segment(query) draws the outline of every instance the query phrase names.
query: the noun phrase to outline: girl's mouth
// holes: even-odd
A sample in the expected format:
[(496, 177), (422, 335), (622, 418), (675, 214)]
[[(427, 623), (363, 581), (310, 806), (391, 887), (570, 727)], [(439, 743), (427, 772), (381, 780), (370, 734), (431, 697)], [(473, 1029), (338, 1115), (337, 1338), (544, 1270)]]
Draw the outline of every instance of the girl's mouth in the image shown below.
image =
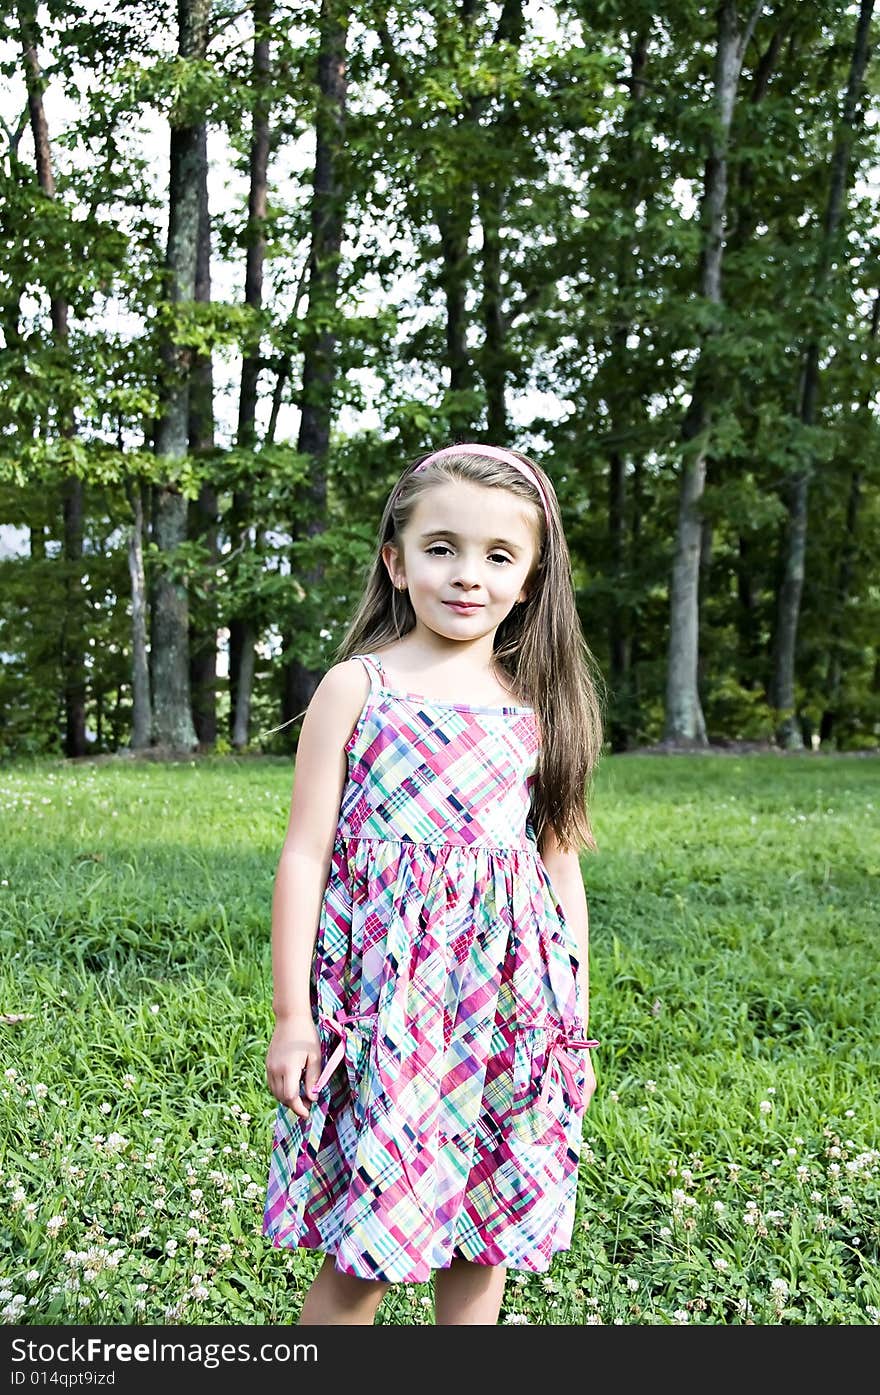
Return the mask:
[(472, 603), (462, 603), (444, 602), (448, 607), (462, 614), (469, 614), (483, 607), (480, 604)]

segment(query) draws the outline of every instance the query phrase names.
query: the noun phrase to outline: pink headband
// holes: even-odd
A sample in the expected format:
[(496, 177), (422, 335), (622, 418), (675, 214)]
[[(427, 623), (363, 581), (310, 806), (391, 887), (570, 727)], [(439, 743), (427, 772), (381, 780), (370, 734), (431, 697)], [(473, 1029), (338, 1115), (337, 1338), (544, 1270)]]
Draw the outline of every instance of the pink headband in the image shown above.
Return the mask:
[(436, 461), (464, 453), (471, 453), (476, 455), (499, 460), (509, 464), (533, 484), (541, 496), (546, 516), (549, 522), (551, 510), (546, 490), (534, 470), (508, 451), (488, 445), (470, 443), (447, 447), (433, 453), (420, 462), (411, 473), (417, 473)]

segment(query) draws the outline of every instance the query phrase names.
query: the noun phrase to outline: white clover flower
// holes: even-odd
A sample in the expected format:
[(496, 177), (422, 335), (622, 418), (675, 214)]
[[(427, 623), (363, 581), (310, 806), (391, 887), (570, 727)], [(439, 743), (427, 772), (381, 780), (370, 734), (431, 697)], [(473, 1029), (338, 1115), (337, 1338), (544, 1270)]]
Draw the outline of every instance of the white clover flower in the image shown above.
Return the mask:
[(30, 1283), (34, 1283), (38, 1281), (40, 1277), (40, 1272), (35, 1269), (27, 1272), (25, 1276), (26, 1281)]
[(102, 1114), (106, 1115), (112, 1112), (112, 1105), (107, 1101), (101, 1103), (100, 1107), (100, 1111)]
[(59, 1231), (66, 1223), (66, 1218), (62, 1215), (56, 1215), (49, 1218), (46, 1224), (46, 1231), (52, 1237), (56, 1236)]
[(45, 1098), (48, 1094), (48, 1086), (43, 1083), (36, 1083), (33, 1088), (37, 1098)]
[(504, 1319), (505, 1325), (531, 1325), (526, 1315), (521, 1313), (511, 1312), (506, 1315)]
[(233, 1197), (229, 1196), (225, 1196), (221, 1201), (221, 1209), (230, 1210), (234, 1208), (236, 1203)]
[(724, 1202), (720, 1200), (716, 1200), (713, 1204), (713, 1210), (716, 1215), (720, 1216), (724, 1214), (726, 1210), (726, 1206)]
[(627, 1278), (626, 1283), (627, 1289), (631, 1292), (636, 1292), (639, 1288), (639, 1280), (631, 1276)]
[(690, 1315), (685, 1309), (677, 1309), (672, 1316), (674, 1322), (679, 1325), (684, 1325), (690, 1323)]
[(152, 1004), (148, 1007), (151, 1014), (156, 1015), (160, 1012), (160, 1004)]
[(178, 1241), (172, 1237), (165, 1243), (165, 1252), (169, 1255), (173, 1256), (178, 1248)]
[(713, 1260), (713, 1267), (719, 1272), (724, 1273), (729, 1269), (729, 1265), (728, 1261), (720, 1257)]
[(822, 1202), (823, 1198), (821, 1193), (817, 1190), (813, 1190), (810, 1194), (810, 1201), (817, 1204)]
[(653, 1093), (657, 1090), (657, 1085), (656, 1081), (652, 1079), (645, 1080), (644, 1087), (648, 1093)]
[(772, 1112), (773, 1106), (771, 1100), (762, 1100), (759, 1104), (759, 1109), (762, 1114), (767, 1115)]
[(672, 1231), (670, 1227), (665, 1226), (660, 1228), (659, 1233), (660, 1237), (666, 1239), (672, 1237)]

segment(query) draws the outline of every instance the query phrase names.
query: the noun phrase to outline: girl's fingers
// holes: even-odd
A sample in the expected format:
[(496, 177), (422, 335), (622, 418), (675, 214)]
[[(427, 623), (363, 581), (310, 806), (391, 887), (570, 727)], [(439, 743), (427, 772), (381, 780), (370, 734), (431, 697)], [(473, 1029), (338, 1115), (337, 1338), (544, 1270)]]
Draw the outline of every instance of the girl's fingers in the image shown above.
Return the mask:
[(308, 1117), (310, 1105), (317, 1093), (316, 1087), (321, 1067), (320, 1059), (307, 1056), (303, 1066), (299, 1069), (267, 1071), (267, 1083), (269, 1091), (277, 1100), (300, 1118), (304, 1119)]

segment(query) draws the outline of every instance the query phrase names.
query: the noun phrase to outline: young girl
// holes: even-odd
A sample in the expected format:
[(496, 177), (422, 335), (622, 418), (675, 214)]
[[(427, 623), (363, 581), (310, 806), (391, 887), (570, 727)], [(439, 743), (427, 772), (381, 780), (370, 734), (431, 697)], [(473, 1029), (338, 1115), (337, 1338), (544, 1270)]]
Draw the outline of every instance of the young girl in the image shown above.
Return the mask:
[(584, 799), (603, 739), (594, 664), (580, 629), (558, 503), (547, 475), (523, 454), (465, 443), (432, 453), (405, 470), (385, 506), (373, 572), (334, 664), (319, 684), (302, 721), (289, 823), (274, 886), (272, 933), (275, 1028), (267, 1056), (267, 1083), (279, 1102), (263, 1229), (274, 1245), (314, 1247), (326, 1255), (300, 1312), (300, 1324), (370, 1324), (390, 1283), (433, 1280), (437, 1324), (497, 1323), (507, 1268), (541, 1272), (571, 1242), (582, 1115), (596, 1087), (588, 1041), (588, 913), (577, 851), (595, 847)]

